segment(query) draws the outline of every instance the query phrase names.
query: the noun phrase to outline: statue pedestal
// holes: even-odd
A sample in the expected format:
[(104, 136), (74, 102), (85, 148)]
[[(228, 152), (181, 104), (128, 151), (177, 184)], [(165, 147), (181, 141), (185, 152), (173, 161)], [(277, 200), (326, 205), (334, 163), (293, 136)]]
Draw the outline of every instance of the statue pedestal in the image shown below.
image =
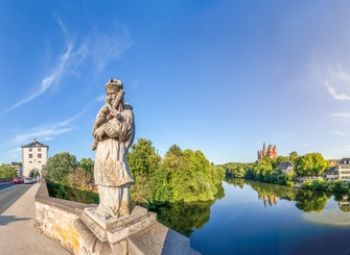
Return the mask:
[(96, 236), (101, 242), (106, 242), (113, 244), (118, 242), (139, 231), (148, 227), (156, 222), (156, 214), (149, 211), (143, 207), (137, 206), (131, 210), (131, 215), (115, 219), (113, 218), (106, 220), (99, 216), (95, 214), (97, 206), (91, 206), (93, 207), (85, 208), (81, 216), (81, 220)]

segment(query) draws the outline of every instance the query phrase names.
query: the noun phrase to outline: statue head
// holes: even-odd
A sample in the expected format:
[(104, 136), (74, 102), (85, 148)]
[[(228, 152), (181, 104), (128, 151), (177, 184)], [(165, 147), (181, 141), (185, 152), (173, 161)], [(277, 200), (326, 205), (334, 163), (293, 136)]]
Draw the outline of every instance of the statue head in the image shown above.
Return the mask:
[(106, 94), (106, 101), (110, 103), (110, 102), (114, 101), (119, 93), (120, 92), (123, 90), (123, 85), (121, 80), (115, 79), (111, 78), (113, 79), (108, 80), (105, 86)]

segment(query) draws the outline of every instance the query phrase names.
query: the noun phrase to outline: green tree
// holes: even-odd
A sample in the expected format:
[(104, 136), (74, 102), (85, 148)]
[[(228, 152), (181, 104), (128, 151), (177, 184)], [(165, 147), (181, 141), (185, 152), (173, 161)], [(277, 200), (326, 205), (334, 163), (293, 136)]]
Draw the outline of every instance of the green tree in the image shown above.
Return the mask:
[(319, 153), (309, 153), (302, 156), (297, 159), (296, 164), (295, 170), (298, 176), (318, 176), (322, 174), (327, 168), (329, 165), (328, 161), (323, 158), (323, 156)]
[(160, 173), (161, 162), (161, 158), (155, 149), (151, 141), (143, 138), (140, 138), (132, 147), (127, 156), (130, 168), (133, 176), (135, 180), (135, 185), (132, 186), (131, 191), (132, 197), (134, 201), (141, 202), (149, 202), (153, 200), (154, 188), (155, 173)]
[(181, 166), (178, 170), (173, 172), (171, 180), (172, 189), (173, 197), (173, 201), (182, 201), (186, 202), (201, 201), (205, 201), (214, 200), (217, 189), (214, 182), (210, 162), (205, 158), (204, 154), (200, 151), (193, 151), (188, 149), (183, 151), (182, 161)]
[(297, 192), (296, 199), (296, 207), (306, 212), (315, 211), (319, 211), (323, 210), (323, 209), (326, 204), (328, 200), (328, 197), (326, 193), (322, 192), (318, 192), (310, 190), (300, 190)]
[(49, 159), (46, 166), (46, 178), (50, 181), (62, 183), (67, 183), (69, 175), (73, 174), (74, 170), (78, 167), (78, 163), (75, 156), (67, 152), (62, 152), (64, 153), (59, 153), (50, 158)]
[(290, 161), (295, 167), (298, 158), (299, 156), (297, 152), (295, 151), (294, 151), (290, 153), (289, 156)]
[(87, 173), (92, 174), (93, 174), (94, 162), (91, 158), (82, 158), (79, 162), (79, 167), (85, 170)]
[(0, 179), (9, 179), (13, 178), (17, 176), (17, 171), (12, 167), (8, 165), (3, 164), (1, 165), (0, 166)]

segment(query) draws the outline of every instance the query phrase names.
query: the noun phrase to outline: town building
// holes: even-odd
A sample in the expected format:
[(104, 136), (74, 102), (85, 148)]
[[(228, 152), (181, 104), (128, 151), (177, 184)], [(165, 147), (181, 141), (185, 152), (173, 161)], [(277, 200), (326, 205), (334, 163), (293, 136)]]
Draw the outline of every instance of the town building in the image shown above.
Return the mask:
[(280, 164), (279, 162), (278, 169), (284, 174), (289, 174), (293, 169), (293, 165), (289, 162), (281, 162)]
[(48, 158), (48, 154), (49, 146), (43, 144), (35, 140), (33, 142), (26, 145), (21, 146), (22, 150), (22, 159), (23, 175), (24, 177), (28, 177), (37, 170), (41, 177), (42, 175), (42, 170), (44, 165), (46, 165)]
[(266, 158), (273, 159), (277, 158), (277, 149), (276, 145), (269, 144), (267, 148), (266, 149), (266, 145), (264, 142), (262, 149), (257, 152), (258, 161), (261, 160), (266, 157)]
[(325, 176), (326, 174), (326, 179), (329, 180), (334, 180), (339, 179), (338, 168), (337, 166), (333, 166), (331, 167), (327, 170)]
[(337, 164), (335, 164), (326, 171), (326, 179), (329, 180), (338, 180), (336, 179), (342, 180), (346, 180), (350, 181), (350, 158), (342, 158), (342, 159), (337, 161)]
[(337, 167), (338, 169), (338, 173), (339, 177), (338, 178), (342, 180), (349, 180), (350, 182), (350, 158), (342, 158), (339, 162)]
[(334, 167), (338, 165), (339, 160), (335, 159), (330, 159), (328, 160), (329, 164), (330, 167)]

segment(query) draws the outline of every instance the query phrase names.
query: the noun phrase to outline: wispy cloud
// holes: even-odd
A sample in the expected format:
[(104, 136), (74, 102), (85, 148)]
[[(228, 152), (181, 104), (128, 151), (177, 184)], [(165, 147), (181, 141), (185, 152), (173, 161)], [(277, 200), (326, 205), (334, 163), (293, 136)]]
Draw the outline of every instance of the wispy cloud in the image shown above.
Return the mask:
[(338, 118), (346, 119), (350, 119), (350, 113), (346, 112), (340, 112), (336, 113), (333, 113), (332, 116)]
[(29, 102), (42, 95), (43, 94), (55, 84), (62, 76), (63, 75), (68, 62), (72, 56), (73, 44), (69, 42), (67, 45), (66, 51), (60, 56), (57, 66), (54, 67), (51, 72), (42, 79), (40, 83), (40, 87), (35, 91), (31, 94), (27, 96), (27, 97), (17, 102), (9, 108), (8, 107), (7, 112), (15, 109)]
[(346, 101), (350, 100), (350, 71), (345, 70), (343, 66), (339, 63), (334, 67), (334, 66), (328, 68), (326, 75), (324, 79), (324, 84), (326, 87), (328, 92), (332, 97), (333, 99), (341, 101)]
[(101, 95), (97, 97), (96, 97), (94, 101), (97, 102), (104, 102), (106, 96), (103, 94)]
[(46, 140), (51, 140), (55, 138), (57, 136), (62, 134), (67, 133), (73, 130), (73, 126), (71, 124), (80, 117), (82, 116), (86, 110), (87, 109), (83, 109), (82, 111), (77, 114), (73, 116), (58, 122), (41, 126), (22, 132), (18, 132), (13, 139), (14, 143), (19, 144), (29, 142), (34, 139)]
[(44, 142), (53, 140), (57, 137), (64, 134), (68, 133), (74, 130), (73, 122), (82, 116), (86, 112), (87, 107), (78, 113), (70, 117), (60, 121), (54, 123), (50, 123), (29, 129), (24, 131), (18, 130), (14, 133), (11, 139), (3, 144), (1, 144), (1, 151), (4, 151), (0, 156), (1, 162), (6, 162), (19, 160), (20, 154), (20, 146), (27, 143), (31, 142), (34, 138)]
[(74, 74), (84, 62), (92, 63), (92, 72), (100, 73), (106, 66), (110, 62), (118, 59), (124, 51), (128, 49), (132, 44), (129, 35), (128, 29), (124, 27), (116, 27), (114, 32), (107, 34), (101, 33), (97, 30), (80, 40), (75, 41), (79, 43), (74, 43), (74, 40), (70, 38), (68, 29), (60, 19), (57, 19), (58, 24), (64, 35), (66, 48), (63, 54), (59, 56), (55, 64), (49, 73), (42, 78), (40, 82), (40, 86), (36, 86), (33, 92), (24, 98), (15, 103), (4, 112), (8, 112), (20, 107), (32, 101), (45, 93), (56, 84), (58, 85), (61, 78), (67, 74)]
[(334, 134), (340, 136), (345, 136), (345, 134), (344, 133), (337, 130), (334, 130)]
[(109, 34), (102, 33), (96, 30), (91, 34), (85, 38), (82, 42), (80, 46), (77, 50), (77, 55), (79, 55), (82, 61), (90, 58), (93, 62), (95, 69), (97, 73), (101, 72), (106, 66), (106, 65), (112, 61), (119, 59), (123, 52), (132, 46), (132, 42), (130, 38), (128, 28), (121, 26), (115, 26), (114, 31)]

